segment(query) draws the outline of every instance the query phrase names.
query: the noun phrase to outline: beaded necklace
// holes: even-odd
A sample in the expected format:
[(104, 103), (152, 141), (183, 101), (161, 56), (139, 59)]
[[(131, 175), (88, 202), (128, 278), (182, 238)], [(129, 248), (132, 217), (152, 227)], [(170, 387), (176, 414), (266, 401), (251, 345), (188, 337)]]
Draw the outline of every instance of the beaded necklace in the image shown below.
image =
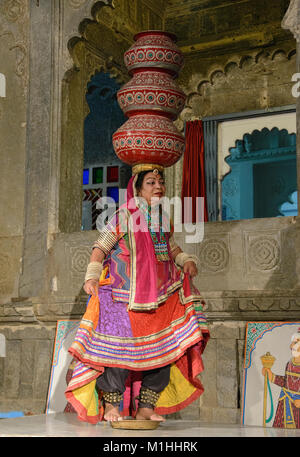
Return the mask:
[[(162, 227), (162, 215), (159, 211), (159, 220), (157, 221), (158, 218), (151, 218), (152, 209), (149, 204), (148, 207), (143, 209), (145, 213), (146, 218), (149, 231), (153, 242), (155, 253), (157, 260), (162, 261), (166, 261), (170, 260), (169, 255), (166, 237)], [(153, 222), (157, 222), (154, 226)], [(159, 237), (158, 239), (157, 233), (159, 233)]]

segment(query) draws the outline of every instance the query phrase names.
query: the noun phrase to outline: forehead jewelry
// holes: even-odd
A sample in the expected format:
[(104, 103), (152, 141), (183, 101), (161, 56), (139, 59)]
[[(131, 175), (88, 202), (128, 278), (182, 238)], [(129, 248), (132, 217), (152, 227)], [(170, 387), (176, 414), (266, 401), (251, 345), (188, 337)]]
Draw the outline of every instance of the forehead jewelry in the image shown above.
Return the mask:
[(158, 169), (154, 169), (153, 172), (155, 175), (159, 174), (159, 173)]

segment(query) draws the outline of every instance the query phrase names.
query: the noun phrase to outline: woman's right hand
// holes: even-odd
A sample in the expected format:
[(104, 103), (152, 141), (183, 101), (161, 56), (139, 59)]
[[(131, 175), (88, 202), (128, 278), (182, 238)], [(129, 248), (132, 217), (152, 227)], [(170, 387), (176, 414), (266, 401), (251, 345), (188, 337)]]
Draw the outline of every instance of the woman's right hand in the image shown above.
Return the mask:
[(88, 295), (97, 295), (98, 291), (98, 285), (99, 281), (95, 279), (91, 279), (86, 281), (83, 287), (85, 291)]

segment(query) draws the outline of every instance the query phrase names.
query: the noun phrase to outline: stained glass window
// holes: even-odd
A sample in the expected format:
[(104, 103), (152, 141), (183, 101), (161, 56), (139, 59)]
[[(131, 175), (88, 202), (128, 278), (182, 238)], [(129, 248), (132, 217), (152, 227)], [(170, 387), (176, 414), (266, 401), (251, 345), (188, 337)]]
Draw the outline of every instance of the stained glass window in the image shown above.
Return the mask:
[(93, 168), (93, 184), (96, 184), (103, 183), (103, 167), (97, 167)]
[(83, 185), (88, 185), (89, 183), (89, 169), (84, 169), (83, 172)]
[(107, 187), (107, 196), (113, 198), (117, 204), (119, 201), (119, 188), (115, 186), (113, 187)]
[(117, 166), (108, 166), (107, 169), (107, 182), (118, 182), (119, 180), (119, 167)]

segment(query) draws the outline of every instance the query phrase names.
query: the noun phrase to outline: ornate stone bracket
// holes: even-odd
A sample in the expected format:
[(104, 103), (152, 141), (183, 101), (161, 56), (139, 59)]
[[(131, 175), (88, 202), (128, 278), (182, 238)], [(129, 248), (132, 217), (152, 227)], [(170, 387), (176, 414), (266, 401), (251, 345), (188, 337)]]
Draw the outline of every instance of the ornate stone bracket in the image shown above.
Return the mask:
[(300, 0), (291, 0), (290, 6), (289, 7), (282, 21), (282, 28), (290, 30), (293, 34), (298, 43), (300, 42)]

